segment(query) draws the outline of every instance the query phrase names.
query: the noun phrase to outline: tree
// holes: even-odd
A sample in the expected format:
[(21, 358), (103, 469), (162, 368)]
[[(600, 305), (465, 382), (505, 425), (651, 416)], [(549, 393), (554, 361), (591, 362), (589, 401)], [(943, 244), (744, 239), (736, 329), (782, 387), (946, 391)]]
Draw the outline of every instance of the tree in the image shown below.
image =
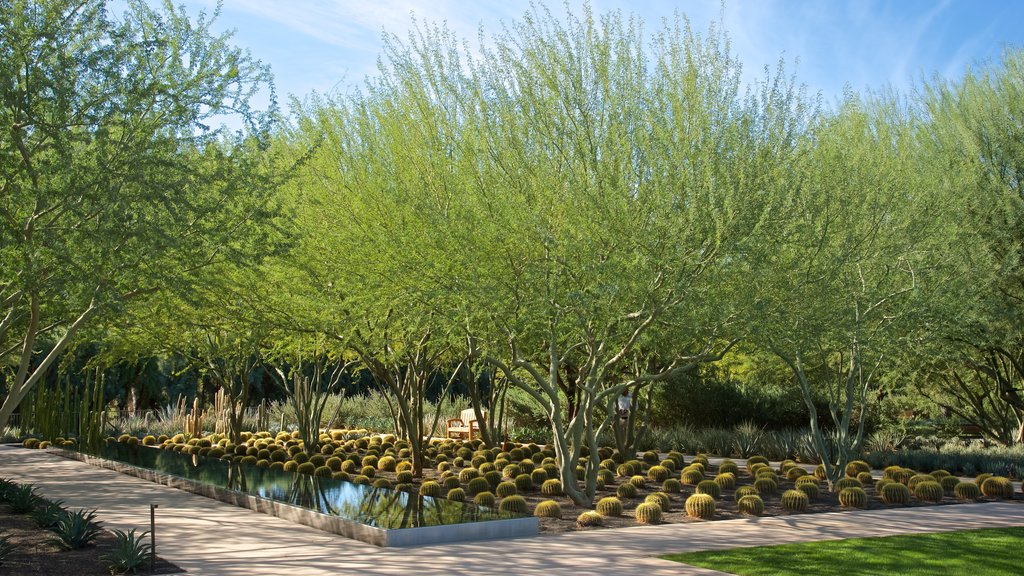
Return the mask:
[[(0, 411), (0, 428), (82, 329), (97, 317), (164, 288), (186, 291), (208, 264), (224, 260), (244, 260), (261, 251), (258, 240), (249, 234), (253, 223), (265, 218), (269, 209), (266, 196), (277, 180), (269, 176), (262, 155), (272, 114), (251, 110), (248, 99), (269, 82), (269, 71), (231, 44), (227, 35), (214, 35), (204, 14), (194, 22), (168, 1), (158, 8), (140, 0), (132, 0), (120, 21), (108, 17), (106, 2), (89, 0), (16, 1), (0, 3), (0, 122), (4, 127), (0, 140), (0, 348), (8, 391)], [(247, 129), (232, 135), (226, 128), (212, 129), (206, 124), (228, 114), (241, 116)], [(32, 358), (43, 339), (54, 343), (43, 359)]]
[(371, 298), (401, 311), (409, 326), (434, 326), (437, 334), (462, 330), (469, 362), (484, 362), (539, 403), (548, 415), (563, 488), (574, 501), (587, 506), (595, 496), (598, 459), (589, 458), (582, 487), (576, 477), (584, 455), (597, 453), (596, 434), (620, 390), (650, 385), (720, 356), (732, 340), (724, 334), (739, 301), (726, 279), (742, 272), (740, 253), (759, 224), (776, 172), (787, 170), (808, 107), (785, 77), (742, 98), (738, 67), (723, 33), (713, 28), (706, 37), (693, 32), (681, 16), (646, 42), (639, 22), (614, 13), (597, 19), (587, 10), (563, 24), (539, 7), (495, 37), (479, 58), (461, 50), (458, 40), (442, 29), (426, 27), (413, 32), (407, 43), (392, 38), (379, 75), (363, 91), (331, 101), (313, 100), (300, 109), (295, 149), (318, 146), (298, 188), (307, 199), (305, 263), (321, 294), (334, 294), (336, 306), (368, 311), (361, 303)]
[[(947, 196), (929, 185), (924, 157), (917, 147), (910, 113), (891, 97), (865, 101), (851, 95), (836, 114), (821, 117), (806, 141), (801, 170), (794, 174), (790, 191), (777, 206), (778, 214), (758, 245), (757, 315), (751, 319), (760, 343), (788, 364), (807, 404), (813, 441), (831, 487), (844, 474), (847, 462), (859, 454), (867, 419), (869, 393), (877, 387), (883, 363), (899, 349), (915, 346), (916, 326), (927, 327), (925, 302), (941, 292), (947, 272), (940, 264), (947, 248), (944, 226), (950, 226)], [(814, 400), (817, 390), (828, 399), (828, 415), (818, 415)], [(815, 382), (811, 368), (825, 375)]]
[(1024, 324), (1024, 145), (1024, 50), (1007, 49), (999, 63), (968, 70), (961, 82), (948, 82), (938, 78), (922, 90), (922, 104), (930, 120), (922, 140), (943, 171), (941, 183), (949, 194), (964, 198), (965, 205), (958, 211), (960, 248), (949, 254), (963, 263), (968, 286), (957, 294), (957, 322), (943, 325), (949, 357), (957, 359), (945, 374), (955, 384), (958, 366), (977, 374), (979, 381), (1013, 412), (1017, 429), (1014, 440), (1024, 443)]

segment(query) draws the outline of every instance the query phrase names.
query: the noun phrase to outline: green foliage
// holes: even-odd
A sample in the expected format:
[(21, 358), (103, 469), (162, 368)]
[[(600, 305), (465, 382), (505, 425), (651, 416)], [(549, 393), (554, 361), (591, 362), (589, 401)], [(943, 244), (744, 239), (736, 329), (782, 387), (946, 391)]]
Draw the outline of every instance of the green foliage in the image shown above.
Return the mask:
[(116, 529), (112, 531), (116, 539), (112, 549), (102, 558), (108, 562), (110, 570), (115, 574), (133, 573), (148, 564), (152, 550), (147, 538), (148, 532), (137, 534), (135, 528), (126, 532)]
[(35, 493), (35, 487), (31, 484), (18, 485), (14, 484), (5, 488), (3, 496), (8, 505), (10, 511), (14, 514), (25, 514), (30, 513), (40, 504), (41, 498)]
[(867, 495), (863, 488), (855, 487), (848, 487), (839, 491), (838, 500), (841, 506), (861, 509), (865, 508), (867, 504)]
[(598, 514), (602, 516), (621, 516), (623, 511), (623, 506), (621, 501), (616, 497), (604, 497), (597, 502), (595, 509)]
[(716, 511), (715, 498), (708, 494), (692, 494), (685, 502), (685, 509), (688, 516), (705, 520), (710, 519), (714, 516)]
[(737, 503), (737, 509), (742, 514), (754, 516), (760, 516), (764, 511), (764, 503), (761, 497), (756, 494), (747, 494), (738, 498)]
[(56, 535), (55, 541), (66, 549), (73, 550), (79, 549), (92, 543), (103, 532), (95, 520), (95, 510), (88, 511), (84, 509), (74, 511), (67, 511), (63, 514), (52, 528), (52, 532)]
[(661, 506), (656, 503), (649, 502), (645, 502), (638, 505), (635, 510), (634, 513), (637, 522), (644, 524), (656, 524), (660, 522), (663, 514)]

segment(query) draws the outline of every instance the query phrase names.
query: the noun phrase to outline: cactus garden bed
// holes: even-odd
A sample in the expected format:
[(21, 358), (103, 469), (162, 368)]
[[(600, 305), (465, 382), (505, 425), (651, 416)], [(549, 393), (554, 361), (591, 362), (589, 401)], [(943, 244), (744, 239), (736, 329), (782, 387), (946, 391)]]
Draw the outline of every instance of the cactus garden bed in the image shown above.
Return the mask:
[(197, 438), (174, 437), (110, 438), (108, 442), (136, 443), (204, 458), (228, 460), (244, 465), (323, 477), (456, 500), (539, 516), (543, 533), (664, 523), (694, 522), (736, 518), (753, 515), (770, 516), (839, 511), (848, 509), (943, 505), (1000, 499), (1024, 501), (1024, 496), (1007, 480), (982, 474), (976, 481), (964, 482), (940, 470), (925, 474), (898, 467), (886, 468), (883, 479), (875, 479), (864, 462), (851, 463), (836, 492), (830, 492), (820, 475), (791, 461), (771, 464), (757, 456), (739, 464), (728, 460), (712, 462), (702, 456), (648, 452), (627, 460), (605, 447), (598, 454), (601, 470), (594, 510), (578, 506), (562, 494), (552, 448), (529, 444), (486, 449), (479, 442), (437, 441), (428, 448), (423, 477), (414, 479), (408, 446), (391, 436), (373, 436), (361, 430), (333, 430), (322, 435), (320, 452), (307, 455), (297, 434), (247, 433), (237, 446), (218, 434)]

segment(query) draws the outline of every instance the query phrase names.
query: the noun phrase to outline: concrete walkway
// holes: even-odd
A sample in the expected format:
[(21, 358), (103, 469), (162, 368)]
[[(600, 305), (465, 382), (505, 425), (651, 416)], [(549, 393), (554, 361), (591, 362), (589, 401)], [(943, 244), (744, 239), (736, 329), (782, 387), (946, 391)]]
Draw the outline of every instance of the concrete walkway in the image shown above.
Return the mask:
[(98, 517), (107, 528), (148, 530), (150, 503), (157, 503), (157, 553), (192, 574), (216, 576), (280, 575), (313, 576), (337, 574), (471, 574), (475, 575), (506, 574), (582, 575), (595, 574), (673, 574), (714, 575), (719, 573), (661, 560), (654, 556), (668, 553), (795, 542), (1024, 525), (1024, 503), (992, 503), (801, 515), (589, 531), (502, 541), (487, 541), (416, 548), (384, 549), (329, 534), (181, 491), (60, 457), (43, 451), (0, 445), (0, 476), (35, 484), (47, 498), (64, 500), (67, 507), (99, 508)]

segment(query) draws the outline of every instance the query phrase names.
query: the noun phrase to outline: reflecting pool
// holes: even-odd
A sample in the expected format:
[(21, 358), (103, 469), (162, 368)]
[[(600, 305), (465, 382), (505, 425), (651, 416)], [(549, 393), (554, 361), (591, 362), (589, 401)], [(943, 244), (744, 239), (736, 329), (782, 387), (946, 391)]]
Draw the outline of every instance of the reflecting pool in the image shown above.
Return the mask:
[(120, 443), (111, 443), (94, 452), (82, 451), (87, 454), (178, 477), (203, 484), (248, 494), (338, 517), (354, 522), (386, 530), (449, 525), (518, 518), (522, 516), (472, 504), (429, 497), (407, 492), (356, 484), (346, 481), (260, 467), (143, 446), (132, 446)]

